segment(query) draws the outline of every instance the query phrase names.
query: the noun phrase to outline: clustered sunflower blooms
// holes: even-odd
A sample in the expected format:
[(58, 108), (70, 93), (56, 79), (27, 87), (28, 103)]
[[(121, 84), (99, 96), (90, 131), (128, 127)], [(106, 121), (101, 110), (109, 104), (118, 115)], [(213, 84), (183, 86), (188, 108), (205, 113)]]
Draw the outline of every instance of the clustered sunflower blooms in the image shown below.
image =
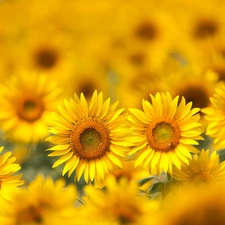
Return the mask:
[(0, 142), (0, 225), (93, 225), (210, 225), (225, 224), (225, 110), (225, 7), (224, 0), (190, 1), (168, 0), (132, 0), (128, 1), (114, 0), (82, 0), (71, 1), (55, 0), (18, 0), (0, 2)]

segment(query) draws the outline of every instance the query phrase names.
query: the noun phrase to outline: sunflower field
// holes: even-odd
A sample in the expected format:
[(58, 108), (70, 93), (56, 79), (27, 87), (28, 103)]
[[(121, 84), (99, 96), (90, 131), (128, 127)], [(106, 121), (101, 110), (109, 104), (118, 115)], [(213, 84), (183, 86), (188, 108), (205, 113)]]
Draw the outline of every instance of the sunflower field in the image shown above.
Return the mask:
[(225, 0), (196, 1), (192, 0), (66, 0), (0, 0), (0, 185), (0, 225), (168, 225), (225, 225), (225, 26)]

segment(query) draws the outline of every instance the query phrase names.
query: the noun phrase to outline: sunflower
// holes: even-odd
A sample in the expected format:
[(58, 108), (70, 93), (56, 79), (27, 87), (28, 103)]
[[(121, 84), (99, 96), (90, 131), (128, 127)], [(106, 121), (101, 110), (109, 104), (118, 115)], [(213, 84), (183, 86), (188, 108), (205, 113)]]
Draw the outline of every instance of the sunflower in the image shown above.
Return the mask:
[(123, 177), (118, 181), (113, 177), (109, 176), (106, 180), (106, 185), (105, 190), (97, 189), (92, 186), (85, 186), (84, 191), (86, 195), (84, 199), (85, 205), (86, 206), (84, 216), (86, 219), (86, 224), (94, 223), (99, 225), (102, 224), (106, 225), (110, 224), (119, 225), (123, 224), (130, 225), (138, 225), (144, 224), (148, 225), (156, 223), (158, 210), (159, 205), (157, 201), (151, 199), (147, 196), (140, 196), (138, 187), (136, 183), (129, 181)]
[(181, 9), (182, 15), (181, 14), (178, 21), (178, 25), (180, 29), (181, 39), (186, 42), (191, 42), (195, 47), (200, 48), (204, 46), (206, 47), (208, 43), (217, 39), (218, 37), (223, 36), (225, 31), (224, 26), (224, 13), (225, 7), (218, 7), (218, 2), (214, 1), (208, 1), (207, 4), (202, 4), (202, 1), (197, 2), (195, 1), (188, 1), (185, 5), (185, 7)]
[(128, 154), (134, 156), (136, 161), (134, 166), (142, 165), (143, 168), (149, 168), (150, 174), (155, 174), (159, 175), (162, 171), (172, 173), (172, 167), (173, 163), (180, 170), (183, 163), (188, 164), (191, 157), (191, 153), (196, 153), (199, 151), (192, 145), (198, 145), (198, 140), (203, 140), (200, 135), (202, 131), (201, 124), (198, 122), (200, 117), (197, 113), (200, 108), (195, 108), (191, 109), (192, 105), (191, 102), (187, 104), (183, 96), (179, 105), (178, 104), (179, 95), (173, 99), (168, 92), (166, 94), (162, 93), (157, 93), (154, 98), (150, 93), (151, 103), (145, 99), (142, 102), (144, 112), (135, 108), (130, 108), (129, 110), (131, 114), (128, 118), (131, 123), (131, 128), (133, 131), (131, 138), (134, 144), (133, 149)]
[[(182, 86), (181, 82), (177, 82), (177, 86), (180, 86), (180, 88), (174, 88), (175, 93), (176, 92), (175, 96), (177, 95), (184, 96), (187, 102), (191, 102), (193, 103), (193, 107), (203, 108), (209, 105), (210, 104), (209, 100), (209, 96), (212, 94), (215, 87), (217, 83), (217, 77), (215, 74), (208, 72), (210, 73), (203, 73), (198, 75), (194, 75), (194, 77), (192, 73), (189, 77), (187, 75), (185, 83), (184, 81)], [(185, 79), (185, 77), (180, 75), (180, 79)], [(204, 85), (202, 85), (202, 79), (204, 76)], [(207, 81), (208, 85), (205, 85)]]
[(2, 224), (39, 224), (43, 225), (56, 224), (62, 224), (63, 222), (67, 224), (74, 224), (75, 216), (76, 215), (74, 206), (77, 196), (77, 192), (75, 186), (71, 184), (66, 186), (64, 180), (59, 179), (55, 181), (50, 177), (45, 178), (39, 174), (28, 186), (28, 187), (15, 192), (11, 193), (12, 197), (10, 202), (2, 203), (3, 208), (3, 214), (1, 218), (4, 223)]
[(65, 162), (66, 162), (65, 166), (63, 170), (63, 175), (68, 172), (68, 176), (71, 176), (72, 172), (76, 170), (75, 180), (79, 181), (83, 173), (86, 182), (93, 181), (94, 179), (103, 180), (106, 174), (114, 169), (122, 167), (122, 160), (124, 157), (127, 150), (127, 143), (125, 139), (129, 132), (126, 125), (126, 114), (122, 114), (124, 108), (116, 110), (118, 103), (110, 104), (110, 97), (104, 103), (102, 91), (98, 94), (96, 90), (92, 97), (89, 106), (82, 92), (79, 98), (75, 93), (74, 99), (66, 100), (64, 102), (64, 106), (59, 106), (59, 113), (53, 113), (52, 125), (49, 132), (54, 135), (47, 138), (46, 140), (56, 145), (47, 150), (54, 151), (48, 155), (51, 156), (62, 156), (53, 164), (53, 168)]
[[(115, 11), (113, 16), (115, 29), (111, 36), (111, 44), (109, 44), (110, 63), (115, 71), (127, 76), (124, 71), (124, 68), (129, 67), (138, 69), (143, 68), (148, 65), (153, 68), (159, 68), (174, 39), (174, 34), (176, 29), (167, 10), (163, 9), (163, 7), (159, 7), (152, 1), (141, 0), (140, 2), (132, 1), (120, 3), (120, 7)], [(151, 13), (149, 13), (149, 8), (151, 8)]]
[[(218, 81), (218, 76), (215, 72), (211, 71), (204, 71), (200, 68), (194, 65), (190, 65), (188, 66), (184, 66), (177, 70), (175, 73), (171, 71), (166, 79), (167, 83), (166, 91), (170, 92), (173, 98), (178, 95), (184, 97), (187, 103), (192, 102), (194, 108), (199, 108), (201, 109), (209, 106), (210, 102), (209, 98), (213, 93)], [(204, 117), (201, 117), (201, 123), (208, 123), (204, 119)], [(201, 82), (204, 78), (204, 84)]]
[(140, 184), (139, 187), (140, 190), (145, 191), (151, 186), (152, 182), (152, 180), (147, 181), (143, 184), (141, 184), (141, 180), (142, 181), (145, 179), (150, 177), (151, 176), (146, 168), (144, 171), (140, 166), (138, 167), (134, 167), (135, 161), (131, 160), (125, 160), (122, 162), (123, 166), (123, 167), (111, 172), (109, 175), (110, 176), (114, 176), (118, 182), (121, 178), (125, 178), (130, 181), (134, 182), (138, 182), (136, 183)]
[[(8, 189), (14, 188), (19, 186), (23, 184), (24, 182), (25, 181), (21, 180), (22, 174), (13, 175), (15, 174), (13, 173), (17, 173), (20, 169), (21, 168), (19, 164), (15, 163), (16, 159), (16, 157), (11, 157), (12, 152), (7, 152), (5, 153), (0, 155), (0, 196), (4, 198), (5, 199), (10, 199), (10, 195), (8, 195)], [(4, 147), (0, 147), (0, 153), (2, 153)]]
[(206, 152), (203, 148), (198, 156), (198, 154), (194, 154), (190, 160), (189, 158), (189, 165), (183, 165), (179, 171), (176, 167), (174, 169), (173, 167), (173, 172), (172, 177), (176, 179), (177, 180), (182, 181), (189, 184), (189, 183), (206, 182), (217, 182), (224, 181), (225, 175), (225, 162), (219, 162), (219, 156), (216, 151), (213, 151), (210, 155), (209, 150), (206, 150)]
[(27, 30), (23, 38), (19, 41), (15, 42), (13, 47), (17, 49), (16, 50), (14, 56), (14, 60), (15, 72), (20, 71), (32, 71), (44, 73), (52, 78), (60, 81), (62, 85), (67, 81), (69, 76), (72, 72), (76, 66), (77, 58), (75, 51), (72, 51), (73, 41), (71, 36), (62, 31), (58, 29), (49, 28), (48, 24), (44, 24), (46, 26), (34, 27)]
[[(71, 96), (75, 93), (82, 93), (84, 94), (86, 99), (90, 100), (95, 90), (100, 90), (104, 93), (105, 93), (109, 92), (110, 82), (107, 73), (94, 62), (89, 62), (88, 64), (88, 68), (86, 67), (88, 58), (87, 60), (80, 59), (79, 66), (74, 73), (69, 76), (67, 84), (67, 87), (65, 91), (65, 96)], [(95, 77), (95, 79), (92, 78)]]
[(127, 70), (127, 74), (129, 74), (129, 77), (120, 77), (118, 84), (115, 90), (117, 98), (123, 106), (128, 108), (133, 107), (141, 109), (141, 100), (146, 97), (146, 100), (150, 100), (149, 93), (156, 94), (157, 92), (165, 90), (167, 86), (164, 81), (166, 79), (157, 71), (152, 71), (151, 69), (147, 68), (142, 70), (140, 69), (136, 70), (138, 69)]
[(206, 135), (210, 136), (213, 140), (214, 148), (217, 150), (224, 149), (225, 143), (225, 138), (224, 134), (225, 130), (225, 115), (224, 111), (225, 99), (225, 84), (223, 83), (219, 83), (215, 90), (215, 91), (212, 97), (210, 97), (211, 106), (210, 106), (206, 108), (202, 109), (202, 111), (205, 115), (205, 118), (209, 123), (206, 129)]
[(208, 47), (203, 49), (202, 51), (198, 52), (197, 57), (192, 55), (192, 61), (195, 61), (199, 66), (205, 70), (209, 70), (213, 71), (217, 74), (220, 81), (224, 81), (225, 79), (225, 43), (223, 37), (219, 38), (217, 38), (217, 39), (214, 43), (208, 44)]
[(1, 127), (7, 138), (11, 140), (26, 143), (35, 143), (39, 141), (43, 141), (48, 135), (48, 130), (47, 126), (49, 122), (49, 116), (50, 112), (56, 108), (59, 102), (61, 92), (58, 86), (53, 82), (49, 78), (43, 74), (33, 73), (22, 73), (17, 75), (13, 76), (8, 79), (6, 79), (4, 85), (1, 85), (1, 96), (0, 111), (1, 109), (0, 121)]
[(183, 224), (192, 225), (204, 225), (221, 224), (225, 224), (225, 198), (224, 185), (213, 184), (209, 185), (206, 185), (190, 187), (186, 188), (178, 193), (172, 195), (163, 203), (162, 210), (162, 216), (161, 214), (162, 221), (158, 225), (179, 225)]

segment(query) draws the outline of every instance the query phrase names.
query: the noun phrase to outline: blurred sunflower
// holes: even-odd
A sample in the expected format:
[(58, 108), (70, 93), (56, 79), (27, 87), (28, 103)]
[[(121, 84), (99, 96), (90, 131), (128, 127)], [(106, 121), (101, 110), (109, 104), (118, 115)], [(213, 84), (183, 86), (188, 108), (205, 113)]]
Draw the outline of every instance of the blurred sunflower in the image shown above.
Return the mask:
[(76, 54), (72, 50), (73, 43), (72, 36), (55, 28), (49, 27), (47, 24), (46, 26), (36, 27), (28, 31), (20, 41), (15, 43), (16, 47), (15, 56), (16, 61), (15, 62), (16, 71), (32, 71), (44, 73), (52, 77), (56, 80), (60, 81), (61, 85), (65, 84), (71, 74), (73, 70), (76, 66), (77, 58)]
[[(21, 186), (24, 182), (25, 181), (21, 180), (22, 174), (17, 174), (15, 175), (20, 169), (21, 168), (19, 164), (15, 163), (16, 159), (16, 157), (11, 157), (12, 152), (5, 152), (5, 153), (0, 155), (0, 196), (4, 198), (5, 199), (11, 199), (11, 197), (8, 193), (8, 190), (13, 188), (16, 187)], [(4, 147), (0, 147), (0, 153), (2, 153)]]
[[(22, 189), (19, 191), (11, 193), (12, 197), (10, 202), (6, 202), (1, 204), (4, 208), (1, 217), (2, 224), (23, 224), (32, 225), (36, 224), (47, 225), (52, 224), (59, 225), (63, 223), (70, 224), (74, 224), (75, 216), (76, 215), (74, 206), (77, 196), (77, 194), (75, 186), (70, 184), (66, 186), (64, 181), (60, 179), (53, 181), (51, 177), (44, 178), (40, 175), (39, 175), (29, 184), (27, 189)], [(61, 198), (58, 196), (63, 196)]]
[(75, 180), (79, 181), (83, 173), (84, 175), (84, 179), (87, 183), (94, 180), (103, 180), (106, 174), (115, 169), (122, 166), (122, 161), (127, 150), (127, 142), (125, 139), (129, 131), (126, 125), (126, 114), (121, 114), (125, 109), (120, 109), (116, 110), (118, 103), (110, 104), (110, 97), (104, 103), (102, 91), (98, 94), (96, 90), (92, 97), (89, 106), (82, 92), (79, 98), (75, 93), (74, 100), (70, 99), (70, 101), (66, 100), (64, 102), (64, 106), (59, 107), (59, 113), (53, 113), (52, 125), (49, 132), (54, 135), (47, 138), (46, 140), (56, 145), (49, 150), (54, 151), (48, 155), (51, 156), (61, 156), (53, 165), (54, 168), (65, 162), (66, 162), (63, 171), (63, 175), (67, 173), (70, 177), (74, 170), (76, 170)]
[(106, 190), (97, 189), (92, 186), (85, 186), (84, 190), (86, 195), (84, 200), (86, 208), (85, 207), (84, 221), (86, 217), (86, 224), (94, 223), (100, 225), (106, 225), (110, 224), (119, 225), (123, 224), (130, 225), (134, 225), (144, 224), (148, 225), (152, 224), (156, 224), (159, 205), (157, 201), (151, 199), (147, 196), (140, 196), (138, 187), (136, 183), (129, 181), (123, 177), (117, 183), (115, 177), (108, 177), (106, 180)]
[[(121, 76), (127, 76), (126, 71), (127, 67), (133, 69), (144, 69), (148, 64), (152, 68), (159, 68), (174, 39), (175, 27), (173, 22), (170, 17), (169, 13), (161, 7), (159, 7), (152, 1), (141, 0), (141, 1), (118, 2), (119, 6), (113, 13), (114, 22), (112, 26), (114, 32), (112, 32), (108, 50), (108, 55), (110, 55), (109, 63), (112, 69)], [(151, 8), (151, 12), (149, 15), (149, 8)]]
[(173, 168), (173, 172), (172, 177), (176, 179), (177, 180), (182, 181), (189, 184), (195, 184), (199, 182), (207, 182), (205, 183), (214, 182), (223, 182), (225, 177), (225, 162), (219, 162), (219, 156), (216, 151), (213, 151), (210, 155), (209, 150), (206, 150), (202, 149), (199, 155), (195, 154), (192, 157), (192, 159), (189, 159), (189, 165), (183, 165), (180, 170), (176, 168)]
[(224, 18), (224, 12), (225, 8), (224, 6), (218, 7), (218, 3), (215, 1), (208, 1), (207, 4), (202, 4), (202, 2), (190, 1), (185, 4), (186, 8), (182, 9), (183, 14), (179, 18), (181, 20), (177, 20), (178, 24), (181, 30), (180, 34), (182, 34), (181, 39), (185, 42), (191, 42), (194, 46), (199, 48), (203, 47), (207, 47), (207, 44), (221, 36), (224, 36), (225, 29), (224, 28), (225, 21)]
[[(169, 91), (170, 94), (171, 92), (172, 97), (174, 97), (178, 95), (184, 97), (187, 103), (192, 102), (194, 108), (199, 108), (201, 109), (209, 106), (210, 102), (209, 98), (213, 93), (216, 86), (218, 82), (218, 76), (215, 72), (211, 71), (203, 71), (201, 68), (193, 66), (189, 65), (191, 66), (184, 66), (176, 71), (176, 73), (170, 72), (172, 73), (169, 73), (166, 79), (167, 80), (167, 84), (165, 86), (167, 90), (165, 91)], [(202, 124), (206, 122), (202, 116), (201, 120)], [(204, 83), (201, 81), (204, 80)], [(180, 97), (179, 102), (181, 99)]]
[[(134, 166), (135, 162), (136, 161), (130, 160), (125, 160), (122, 162), (123, 166), (123, 167), (115, 170), (110, 173), (109, 176), (113, 176), (115, 177), (117, 181), (124, 178), (130, 181), (140, 183), (142, 180), (147, 178), (151, 176), (146, 168), (144, 171), (143, 168)], [(150, 181), (146, 181), (143, 185), (139, 185), (139, 189), (143, 191), (145, 191), (151, 186), (152, 182), (152, 180), (148, 180)]]
[(209, 123), (206, 129), (206, 135), (210, 136), (213, 140), (214, 147), (217, 151), (218, 150), (224, 149), (225, 145), (225, 115), (224, 111), (225, 99), (225, 84), (223, 83), (219, 83), (215, 90), (214, 94), (213, 95), (210, 99), (211, 105), (208, 107), (201, 110), (205, 114), (205, 118)]
[[(85, 65), (80, 65), (83, 64), (81, 60), (80, 59), (80, 63), (79, 68), (76, 69), (73, 74), (72, 74), (68, 77), (68, 81), (66, 87), (67, 87), (65, 91), (64, 90), (65, 96), (66, 96), (70, 98), (75, 93), (79, 94), (83, 93), (86, 99), (90, 100), (95, 90), (100, 90), (104, 93), (110, 94), (109, 93), (110, 82), (107, 75), (107, 74), (103, 69), (98, 67), (97, 65), (93, 65), (93, 62), (88, 63), (89, 66), (87, 68), (87, 62), (86, 60)], [(92, 78), (94, 77), (95, 79)]]
[(183, 224), (188, 225), (204, 225), (221, 224), (225, 224), (225, 194), (223, 185), (215, 185), (209, 185), (195, 186), (193, 187), (191, 186), (178, 193), (172, 195), (167, 199), (163, 203), (162, 208), (161, 223), (158, 225), (179, 225)]
[(136, 161), (135, 166), (141, 165), (144, 169), (148, 167), (150, 173), (159, 175), (162, 171), (172, 173), (172, 165), (174, 165), (180, 170), (182, 164), (189, 164), (189, 158), (191, 158), (191, 153), (196, 153), (199, 151), (192, 145), (198, 145), (198, 141), (203, 139), (200, 135), (202, 131), (201, 124), (198, 122), (201, 117), (197, 114), (200, 108), (195, 108), (191, 109), (193, 103), (186, 104), (184, 96), (178, 106), (178, 96), (173, 99), (168, 92), (166, 94), (162, 93), (158, 93), (154, 96), (150, 95), (151, 99), (151, 103), (146, 100), (142, 100), (143, 111), (135, 108), (130, 108), (129, 110), (131, 114), (128, 118), (131, 123), (131, 127), (133, 131), (133, 134), (130, 138), (134, 145), (133, 149), (129, 153), (130, 157), (134, 155)]
[(194, 61), (200, 67), (204, 70), (206, 71), (209, 70), (214, 71), (218, 76), (219, 81), (225, 81), (225, 43), (223, 37), (219, 38), (217, 38), (217, 40), (212, 43), (207, 45), (208, 47), (203, 49), (202, 51), (197, 51), (197, 54), (192, 54), (191, 59), (192, 57), (192, 62)]
[(167, 85), (164, 81), (165, 79), (164, 74), (163, 76), (159, 73), (148, 68), (146, 68), (146, 70), (137, 69), (127, 70), (127, 74), (129, 74), (129, 77), (120, 77), (118, 84), (116, 85), (115, 92), (117, 98), (120, 102), (122, 106), (127, 107), (133, 107), (141, 109), (142, 105), (141, 106), (141, 101), (144, 97), (146, 100), (150, 100), (149, 93), (155, 95), (157, 92), (162, 91), (166, 89)]
[(39, 141), (43, 141), (48, 135), (48, 130), (47, 126), (49, 122), (49, 118), (50, 112), (54, 110), (57, 106), (59, 102), (60, 98), (61, 91), (55, 82), (50, 81), (49, 77), (45, 76), (44, 74), (32, 73), (24, 73), (26, 72), (13, 76), (5, 80), (5, 83), (1, 85), (1, 95), (0, 108), (1, 112), (0, 119), (1, 128), (3, 131), (7, 139), (19, 142), (28, 143), (35, 143)]

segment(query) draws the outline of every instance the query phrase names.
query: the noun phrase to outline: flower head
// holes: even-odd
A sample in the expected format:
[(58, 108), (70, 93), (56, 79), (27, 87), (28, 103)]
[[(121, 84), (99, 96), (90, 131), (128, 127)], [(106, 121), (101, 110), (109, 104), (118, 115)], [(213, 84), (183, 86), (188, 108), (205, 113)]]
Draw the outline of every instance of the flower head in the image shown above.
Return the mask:
[(209, 150), (204, 151), (206, 150), (202, 149), (199, 155), (198, 154), (194, 154), (190, 160), (189, 158), (189, 165), (183, 165), (180, 170), (175, 167), (173, 168), (173, 172), (172, 177), (176, 179), (184, 182), (190, 184), (190, 183), (207, 182), (217, 182), (224, 181), (225, 175), (225, 162), (219, 162), (219, 156), (216, 151), (215, 151), (210, 154), (209, 155)]
[[(136, 225), (147, 224), (145, 225), (155, 224), (157, 217), (156, 217), (158, 210), (159, 205), (156, 200), (152, 200), (146, 196), (139, 196), (139, 189), (137, 183), (128, 180), (124, 177), (117, 181), (115, 177), (110, 176), (106, 178), (106, 190), (97, 189), (92, 186), (86, 186), (84, 190), (87, 195), (85, 199), (86, 207), (86, 214), (91, 215), (88, 219), (96, 224), (101, 225), (106, 225), (110, 224), (119, 225), (123, 224), (130, 225)], [(86, 224), (89, 224), (89, 221), (86, 221)]]
[(223, 185), (213, 184), (211, 183), (210, 185), (196, 186), (192, 186), (185, 189), (177, 193), (175, 193), (166, 199), (163, 204), (162, 209), (162, 216), (161, 214), (162, 221), (159, 225), (178, 225), (185, 224), (200, 225), (225, 224), (225, 198), (224, 187)]
[(22, 189), (15, 192), (11, 192), (12, 197), (10, 202), (2, 202), (3, 214), (0, 218), (4, 221), (4, 224), (27, 224), (31, 225), (36, 224), (47, 225), (52, 224), (56, 224), (58, 225), (63, 223), (70, 224), (75, 224), (71, 222), (73, 222), (75, 218), (75, 211), (74, 204), (76, 200), (77, 194), (75, 187), (72, 185), (68, 185), (66, 186), (64, 181), (60, 179), (53, 181), (53, 179), (49, 177), (45, 178), (39, 175), (29, 184), (27, 189)]
[(189, 164), (188, 158), (191, 158), (191, 153), (195, 153), (199, 151), (192, 145), (198, 145), (197, 140), (201, 140), (201, 124), (198, 123), (200, 116), (196, 114), (199, 110), (199, 108), (195, 108), (191, 109), (192, 103), (186, 104), (184, 97), (178, 106), (178, 96), (173, 99), (169, 93), (157, 93), (155, 97), (151, 95), (151, 103), (144, 99), (142, 103), (144, 111), (133, 108), (129, 109), (131, 113), (129, 119), (132, 124), (133, 135), (131, 138), (134, 144), (134, 148), (129, 152), (129, 156), (134, 154), (136, 159), (135, 166), (142, 165), (144, 169), (148, 167), (151, 174), (159, 174), (163, 171), (172, 173), (172, 167), (173, 163), (179, 170), (183, 163)]
[(213, 138), (214, 148), (217, 150), (224, 149), (225, 143), (225, 115), (224, 109), (225, 103), (225, 84), (220, 82), (215, 90), (214, 95), (210, 98), (211, 106), (203, 109), (202, 111), (205, 115), (205, 118), (209, 123), (206, 129), (206, 134), (212, 138)]
[(47, 140), (56, 145), (48, 150), (54, 151), (48, 155), (51, 156), (62, 156), (54, 163), (53, 168), (65, 162), (66, 162), (65, 166), (63, 170), (63, 175), (68, 172), (69, 177), (75, 169), (76, 173), (75, 179), (79, 181), (83, 173), (86, 182), (93, 181), (94, 179), (103, 180), (105, 176), (108, 172), (120, 167), (122, 167), (122, 160), (124, 157), (127, 150), (125, 138), (128, 132), (129, 132), (126, 126), (125, 114), (122, 113), (124, 109), (120, 109), (116, 110), (118, 102), (110, 105), (110, 97), (103, 103), (103, 96), (102, 92), (98, 94), (96, 90), (92, 96), (89, 106), (83, 94), (80, 95), (80, 99), (76, 94), (73, 101), (71, 98), (70, 101), (64, 100), (64, 106), (59, 106), (59, 113), (53, 113), (54, 117), (52, 121), (53, 125), (49, 131), (54, 135), (47, 138)]
[[(20, 186), (21, 185), (25, 182), (24, 181), (20, 179), (22, 175), (23, 174), (16, 174), (15, 176), (15, 173), (19, 171), (21, 167), (20, 166), (19, 164), (15, 163), (16, 159), (16, 157), (11, 157), (11, 152), (7, 152), (5, 153), (0, 155), (0, 196), (6, 199), (10, 199), (10, 195), (8, 195), (8, 189), (9, 189)], [(2, 153), (3, 147), (0, 148), (0, 153)]]
[(47, 137), (48, 133), (48, 124), (49, 120), (50, 112), (56, 108), (59, 101), (60, 89), (54, 82), (50, 81), (48, 77), (43, 74), (33, 73), (30, 74), (26, 73), (22, 73), (17, 76), (10, 77), (6, 84), (1, 86), (1, 97), (0, 108), (1, 112), (0, 119), (1, 129), (5, 132), (6, 138), (15, 141), (26, 143), (42, 141)]

